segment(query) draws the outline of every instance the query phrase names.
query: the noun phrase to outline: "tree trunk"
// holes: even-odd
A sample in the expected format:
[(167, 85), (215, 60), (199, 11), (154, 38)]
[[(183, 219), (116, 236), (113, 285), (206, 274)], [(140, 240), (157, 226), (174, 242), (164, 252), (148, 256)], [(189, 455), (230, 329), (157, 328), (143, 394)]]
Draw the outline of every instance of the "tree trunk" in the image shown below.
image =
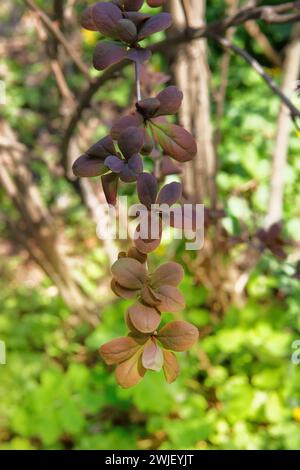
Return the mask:
[[(291, 129), (291, 117), (284, 104), (281, 104), (278, 118), (275, 148), (273, 153), (272, 168), (271, 187), (270, 191), (268, 212), (265, 223), (266, 229), (282, 220), (283, 212), (284, 182), (284, 178), (287, 160), (289, 144), (289, 140)], [(283, 67), (284, 75), (282, 89), (286, 95), (290, 95), (296, 92), (297, 81), (299, 77), (300, 67), (300, 25), (295, 25), (291, 42), (287, 49)]]
[[(210, 98), (210, 74), (207, 57), (207, 40), (200, 39), (181, 46), (176, 51), (176, 57), (174, 57), (173, 72), (176, 83), (184, 93), (184, 101), (179, 116), (181, 124), (190, 131), (196, 138), (198, 146), (198, 154), (192, 162), (184, 165), (184, 179), (183, 177), (185, 195), (196, 202), (210, 201), (214, 207), (216, 203), (216, 183), (215, 179), (216, 159), (213, 142), (213, 135), (211, 121)], [(175, 30), (185, 29), (187, 20), (190, 27), (202, 27), (205, 21), (206, 0), (185, 0), (186, 11), (185, 15), (180, 0), (171, 0), (168, 5), (172, 14)]]
[(44, 205), (38, 188), (34, 182), (32, 175), (26, 165), (27, 153), (25, 147), (17, 141), (15, 136), (8, 124), (0, 119), (0, 182), (13, 204), (18, 213), (16, 221), (8, 222), (8, 228), (20, 243), (26, 248), (33, 259), (44, 271), (58, 288), (65, 302), (71, 310), (83, 320), (91, 324), (95, 324), (97, 320), (95, 313), (95, 307), (83, 291), (74, 277), (65, 257), (60, 251), (54, 224), (51, 214)]

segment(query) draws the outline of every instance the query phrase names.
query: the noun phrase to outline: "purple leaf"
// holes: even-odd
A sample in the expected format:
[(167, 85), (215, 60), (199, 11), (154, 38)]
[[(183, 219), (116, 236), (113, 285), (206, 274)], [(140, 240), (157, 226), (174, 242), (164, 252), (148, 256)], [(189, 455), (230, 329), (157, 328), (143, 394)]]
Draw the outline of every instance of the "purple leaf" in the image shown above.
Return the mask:
[(163, 353), (161, 349), (157, 344), (155, 340), (151, 339), (150, 339), (146, 345), (145, 345), (142, 357), (142, 363), (145, 369), (151, 370), (159, 372), (162, 368), (164, 362), (164, 358)]
[(140, 63), (144, 63), (148, 61), (150, 59), (152, 54), (150, 50), (142, 48), (131, 48), (127, 53), (127, 58), (132, 61)]
[(156, 116), (168, 115), (172, 115), (177, 113), (182, 103), (183, 97), (183, 93), (175, 86), (169, 86), (160, 93), (158, 94), (157, 99), (159, 100), (160, 104), (159, 108), (156, 113)]
[(103, 159), (94, 157), (89, 157), (86, 153), (77, 159), (74, 163), (72, 167), (73, 172), (75, 176), (82, 177), (93, 177), (103, 175), (107, 173), (107, 169), (104, 164)]
[(136, 181), (137, 176), (129, 167), (127, 163), (126, 165), (125, 163), (124, 168), (120, 176), (120, 179), (125, 183), (132, 183)]
[(114, 140), (118, 140), (123, 132), (130, 127), (139, 127), (141, 126), (143, 122), (143, 118), (140, 114), (136, 112), (136, 113), (129, 115), (124, 116), (119, 119), (113, 126), (111, 130), (111, 135)]
[(93, 19), (93, 6), (90, 6), (83, 11), (80, 22), (82, 27), (88, 30), (93, 31), (98, 31), (98, 29)]
[(148, 5), (153, 8), (162, 6), (165, 2), (167, 0), (147, 0)]
[(155, 116), (156, 113), (160, 106), (160, 101), (156, 98), (147, 98), (136, 103), (136, 107), (139, 112), (147, 119), (151, 118), (151, 117)]
[(107, 156), (116, 154), (116, 150), (111, 136), (106, 136), (100, 140), (95, 144), (88, 149), (87, 154), (92, 157), (99, 157), (103, 159), (104, 160)]
[(92, 14), (93, 20), (99, 31), (105, 36), (114, 38), (116, 35), (116, 28), (118, 21), (122, 19), (122, 14), (119, 8), (115, 5), (111, 3), (106, 2), (102, 3), (98, 2), (99, 3), (95, 4), (92, 10)]
[(120, 150), (126, 159), (128, 160), (131, 156), (140, 152), (143, 146), (144, 140), (144, 135), (143, 130), (137, 127), (128, 127), (120, 136), (118, 140), (118, 145)]
[(117, 43), (106, 41), (102, 41), (97, 44), (94, 52), (93, 59), (93, 64), (95, 69), (99, 70), (103, 70), (108, 67), (120, 61), (126, 57), (127, 51), (126, 47)]
[(102, 176), (101, 181), (102, 179), (102, 185), (105, 196), (108, 204), (115, 206), (117, 201), (117, 197), (118, 183), (119, 178), (118, 175), (116, 175), (112, 173), (113, 174), (109, 174)]
[(120, 173), (124, 168), (125, 162), (121, 160), (116, 156), (112, 155), (108, 157), (105, 160), (104, 164), (114, 173)]
[(139, 27), (141, 24), (150, 18), (151, 18), (151, 15), (143, 13), (130, 11), (132, 12), (124, 12), (123, 15), (126, 18), (132, 21), (135, 25)]
[(137, 29), (135, 24), (131, 21), (127, 19), (120, 19), (118, 23), (116, 30), (118, 39), (119, 39), (129, 44), (133, 43), (136, 40), (137, 36)]
[(143, 172), (143, 162), (141, 157), (139, 154), (135, 154), (130, 158), (128, 162), (128, 166), (133, 173), (137, 176)]
[(180, 162), (184, 162), (192, 160), (195, 156), (197, 152), (197, 147), (196, 143), (194, 139), (190, 133), (180, 126), (173, 124), (160, 122), (156, 121), (151, 121), (151, 127), (156, 138), (158, 142), (164, 150), (166, 154), (170, 156), (176, 160)]
[(152, 153), (153, 149), (153, 140), (149, 135), (146, 129), (143, 129), (144, 135), (144, 143), (141, 152), (144, 155), (149, 155)]
[(138, 195), (140, 202), (150, 209), (152, 204), (155, 204), (157, 195), (157, 183), (156, 178), (152, 175), (148, 173), (142, 173), (138, 178), (137, 183), (137, 187)]
[(142, 6), (144, 2), (144, 0), (123, 0), (124, 8), (124, 10), (133, 12), (134, 11), (139, 11)]
[(182, 172), (181, 168), (175, 164), (171, 158), (167, 156), (163, 156), (161, 163), (161, 167), (160, 169), (162, 176), (177, 175), (181, 174)]
[(177, 202), (181, 198), (182, 194), (182, 187), (181, 183), (173, 182), (172, 183), (165, 185), (160, 191), (157, 198), (157, 203), (161, 205), (164, 204), (168, 204), (166, 205), (171, 206)]
[(158, 32), (163, 31), (170, 27), (172, 23), (172, 18), (170, 14), (168, 13), (160, 13), (154, 16), (153, 16), (145, 22), (142, 26), (139, 31), (138, 38), (140, 40), (144, 39), (149, 36), (153, 34)]

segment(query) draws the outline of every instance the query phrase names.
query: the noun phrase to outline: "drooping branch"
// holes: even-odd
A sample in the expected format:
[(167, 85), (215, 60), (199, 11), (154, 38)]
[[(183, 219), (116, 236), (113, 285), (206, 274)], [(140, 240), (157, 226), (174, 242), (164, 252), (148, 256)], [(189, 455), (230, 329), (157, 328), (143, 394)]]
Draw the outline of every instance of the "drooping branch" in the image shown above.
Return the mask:
[[(222, 19), (197, 28), (187, 27), (175, 33), (169, 38), (158, 42), (149, 47), (152, 53), (162, 53), (181, 44), (195, 40), (195, 39), (208, 38), (216, 39), (214, 35), (220, 36), (225, 33), (228, 28), (241, 25), (250, 20), (261, 20), (271, 24), (286, 23), (292, 23), (300, 20), (300, 1), (298, 1), (269, 6), (257, 6), (257, 2), (248, 2), (249, 6), (244, 7)], [(78, 104), (69, 120), (61, 147), (62, 158), (63, 162), (67, 160), (69, 145), (73, 135), (85, 109), (89, 107), (93, 97), (98, 90), (110, 80), (119, 75), (124, 68), (130, 61), (124, 60), (108, 69), (96, 79), (92, 81), (82, 93), (78, 100)], [(291, 111), (293, 117), (300, 116), (298, 109), (294, 107), (289, 99), (284, 95), (276, 84), (264, 71), (258, 62), (256, 61), (257, 70), (272, 89), (287, 106)], [(255, 59), (246, 52), (234, 45), (235, 53), (243, 53), (245, 59), (250, 65), (254, 64)], [(285, 14), (294, 10), (298, 11), (295, 13)], [(228, 48), (228, 44), (220, 44), (224, 47)]]

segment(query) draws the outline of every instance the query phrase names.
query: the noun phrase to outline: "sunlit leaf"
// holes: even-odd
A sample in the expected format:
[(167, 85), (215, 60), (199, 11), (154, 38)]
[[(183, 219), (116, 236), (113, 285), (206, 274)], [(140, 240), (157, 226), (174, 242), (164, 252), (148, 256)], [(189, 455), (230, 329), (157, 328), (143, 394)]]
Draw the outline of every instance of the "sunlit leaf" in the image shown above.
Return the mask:
[(130, 258), (121, 258), (114, 263), (111, 269), (113, 275), (116, 281), (123, 287), (130, 289), (139, 289), (146, 280), (147, 276), (147, 272), (145, 266), (137, 261), (136, 259)]
[(175, 351), (180, 352), (186, 351), (194, 345), (198, 339), (199, 335), (198, 329), (193, 325), (187, 322), (183, 321), (175, 321), (170, 323), (169, 323), (161, 329), (158, 335), (159, 340), (162, 344), (164, 348)]
[(100, 353), (103, 359), (107, 365), (112, 365), (117, 364), (126, 360), (133, 356), (141, 347), (140, 345), (135, 342), (132, 338), (128, 337), (120, 338), (115, 339), (104, 345), (100, 347)]
[(165, 377), (168, 383), (170, 384), (174, 382), (178, 376), (180, 371), (180, 367), (176, 357), (175, 354), (170, 351), (166, 350), (163, 350), (163, 354), (164, 360), (163, 369)]
[(157, 95), (157, 98), (160, 103), (159, 109), (156, 112), (156, 116), (168, 115), (172, 115), (177, 113), (182, 103), (183, 98), (183, 94), (181, 90), (180, 90), (175, 86), (169, 86)]
[(139, 32), (138, 36), (139, 40), (145, 39), (147, 37), (153, 34), (158, 32), (163, 31), (170, 27), (172, 23), (172, 18), (170, 14), (168, 13), (162, 12), (164, 13), (160, 13), (153, 16), (147, 20), (145, 22), (140, 29)]
[(185, 301), (184, 297), (179, 290), (175, 286), (169, 285), (164, 285), (157, 288), (156, 291), (161, 301), (158, 307), (161, 312), (166, 312), (175, 313), (180, 311), (185, 308)]
[(136, 385), (141, 381), (145, 374), (146, 370), (142, 364), (141, 357), (142, 351), (138, 351), (136, 354), (129, 359), (118, 365), (116, 369), (116, 378), (119, 385), (124, 388), (128, 388), (132, 387)]
[(155, 124), (151, 120), (151, 127), (156, 138), (158, 142), (164, 150), (166, 154), (170, 156), (176, 160), (180, 162), (184, 162), (192, 160), (195, 156), (197, 152), (197, 147), (196, 143), (194, 139), (190, 133), (180, 126), (173, 124), (167, 123), (163, 123), (156, 121)]
[(144, 350), (142, 356), (142, 363), (145, 369), (147, 369), (159, 372), (162, 368), (164, 360), (163, 352), (162, 351), (155, 340), (150, 339), (146, 345), (145, 344)]
[(138, 303), (130, 307), (128, 311), (129, 317), (135, 329), (143, 333), (151, 333), (155, 331), (158, 327), (160, 323), (161, 319), (161, 315), (155, 308), (147, 306), (140, 303)]
[(181, 265), (177, 263), (171, 262), (170, 263), (166, 263), (160, 266), (156, 270), (151, 277), (151, 284), (154, 288), (159, 287), (163, 285), (178, 286), (182, 280), (184, 276), (184, 271)]

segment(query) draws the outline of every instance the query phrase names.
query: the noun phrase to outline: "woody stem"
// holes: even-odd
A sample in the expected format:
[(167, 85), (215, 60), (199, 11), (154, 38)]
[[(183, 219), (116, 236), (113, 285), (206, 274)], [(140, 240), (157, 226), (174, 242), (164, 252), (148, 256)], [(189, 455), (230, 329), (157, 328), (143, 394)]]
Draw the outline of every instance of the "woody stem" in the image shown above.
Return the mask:
[(136, 97), (137, 101), (140, 101), (142, 98), (141, 93), (141, 89), (140, 72), (140, 64), (139, 62), (135, 62), (135, 79), (136, 93)]

